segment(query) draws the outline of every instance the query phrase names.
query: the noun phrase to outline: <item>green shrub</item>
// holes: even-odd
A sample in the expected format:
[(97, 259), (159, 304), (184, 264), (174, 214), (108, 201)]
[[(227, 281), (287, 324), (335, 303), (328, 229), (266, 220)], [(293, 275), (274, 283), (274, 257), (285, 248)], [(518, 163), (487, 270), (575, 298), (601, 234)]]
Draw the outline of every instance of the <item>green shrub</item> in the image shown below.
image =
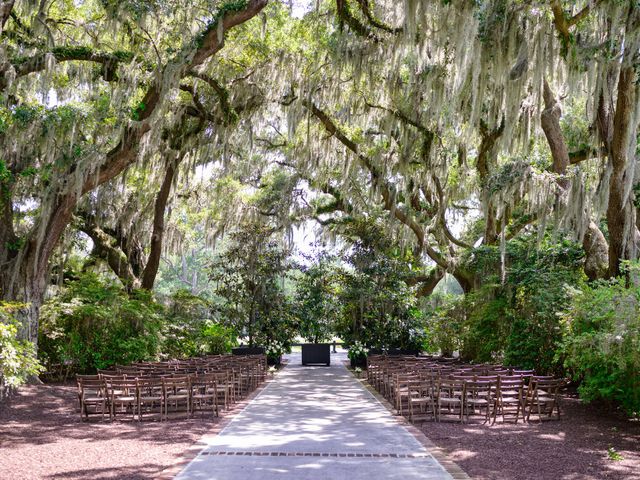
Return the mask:
[(335, 259), (325, 254), (319, 254), (313, 259), (314, 263), (308, 267), (301, 267), (300, 275), (296, 278), (295, 293), (293, 304), (300, 334), (306, 341), (316, 343), (327, 341), (331, 338), (334, 326), (341, 313), (341, 308), (338, 298), (340, 290), (340, 267)]
[[(579, 391), (581, 398), (587, 401), (602, 401), (619, 405), (630, 415), (639, 415), (640, 406), (640, 287), (626, 288), (626, 278), (621, 278), (607, 282), (599, 282), (574, 293), (571, 303), (564, 316), (568, 329), (563, 344), (561, 354), (565, 356), (564, 364), (573, 378), (580, 382)], [(633, 276), (640, 270), (638, 263), (631, 266)]]
[[(565, 240), (558, 240), (548, 235), (539, 245), (534, 235), (528, 235), (507, 242), (504, 266), (498, 247), (483, 246), (475, 250), (467, 265), (475, 271), (482, 286), (473, 292), (462, 296), (438, 296), (431, 299), (427, 312), (427, 350), (449, 355), (458, 349), (463, 360), (477, 362), (500, 362), (525, 368), (534, 368), (541, 373), (562, 373), (562, 359), (556, 354), (562, 340), (564, 328), (559, 315), (569, 304), (568, 285), (579, 287), (585, 282), (582, 268), (583, 254), (581, 246)], [(500, 274), (504, 267), (504, 277)]]
[(426, 307), (425, 322), (425, 340), (423, 344), (423, 348), (426, 352), (433, 353), (440, 353), (445, 356), (451, 357), (455, 351), (460, 351), (462, 344), (462, 327), (466, 320), (466, 312), (465, 297), (461, 295), (453, 295), (447, 294), (432, 297), (430, 304)]
[(208, 348), (202, 334), (212, 321), (212, 306), (210, 302), (185, 290), (179, 290), (166, 300), (166, 318), (162, 326), (162, 356), (169, 358), (184, 358), (207, 353)]
[(508, 281), (512, 297), (509, 313), (511, 327), (505, 350), (504, 360), (506, 364), (527, 368), (535, 368), (538, 373), (563, 374), (562, 362), (557, 353), (560, 348), (565, 329), (561, 321), (561, 314), (567, 307), (570, 301), (569, 287), (579, 288), (586, 282), (582, 268), (583, 252), (581, 246), (565, 240), (557, 241), (546, 239), (539, 247), (534, 249), (529, 242), (522, 241), (514, 245), (515, 259), (509, 271)]
[(39, 334), (39, 354), (46, 365), (72, 363), (77, 372), (91, 372), (98, 368), (107, 368), (115, 364), (126, 364), (136, 361), (154, 359), (158, 357), (161, 341), (160, 331), (163, 308), (154, 301), (150, 293), (145, 291), (138, 291), (128, 295), (120, 285), (101, 279), (93, 274), (83, 274), (79, 279), (68, 283), (60, 294), (46, 302), (41, 311), (41, 326)]
[(216, 323), (210, 322), (203, 329), (201, 333), (201, 339), (204, 346), (204, 353), (211, 354), (221, 354), (230, 353), (232, 348), (237, 345), (237, 335), (233, 329)]
[(18, 339), (18, 324), (14, 317), (14, 312), (23, 306), (16, 304), (0, 303), (0, 399), (3, 395), (3, 391), (5, 387), (14, 388), (19, 386), (26, 382), (29, 377), (38, 374), (42, 369), (36, 357), (35, 348), (33, 343), (23, 340)]
[(468, 295), (465, 302), (469, 312), (463, 330), (461, 357), (465, 360), (472, 360), (476, 362), (501, 362), (510, 326), (506, 313), (509, 305), (504, 295), (499, 295), (492, 298), (491, 293), (483, 289), (476, 293)]
[(340, 276), (339, 301), (342, 306), (342, 312), (335, 324), (335, 331), (348, 345), (358, 340), (369, 347), (377, 349), (393, 349), (414, 350), (422, 348), (425, 330), (423, 311), (419, 308), (416, 293), (417, 287), (409, 284), (408, 280), (413, 276), (411, 252), (396, 249), (387, 237), (382, 224), (371, 221), (353, 224), (354, 234), (359, 239), (354, 242), (350, 253), (345, 259), (351, 268), (344, 268)]

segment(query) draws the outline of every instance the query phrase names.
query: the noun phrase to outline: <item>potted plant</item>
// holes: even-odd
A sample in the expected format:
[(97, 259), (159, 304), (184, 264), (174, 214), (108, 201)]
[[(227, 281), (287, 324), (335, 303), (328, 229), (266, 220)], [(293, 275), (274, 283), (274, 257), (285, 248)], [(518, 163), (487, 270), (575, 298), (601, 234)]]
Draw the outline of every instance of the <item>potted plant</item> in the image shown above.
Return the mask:
[(354, 368), (358, 367), (362, 368), (366, 368), (367, 356), (367, 350), (365, 346), (359, 341), (355, 341), (349, 348), (348, 353), (348, 358), (350, 359), (351, 367)]
[(279, 366), (281, 363), (281, 358), (285, 351), (285, 347), (283, 343), (277, 340), (271, 341), (266, 349), (267, 361), (268, 365)]

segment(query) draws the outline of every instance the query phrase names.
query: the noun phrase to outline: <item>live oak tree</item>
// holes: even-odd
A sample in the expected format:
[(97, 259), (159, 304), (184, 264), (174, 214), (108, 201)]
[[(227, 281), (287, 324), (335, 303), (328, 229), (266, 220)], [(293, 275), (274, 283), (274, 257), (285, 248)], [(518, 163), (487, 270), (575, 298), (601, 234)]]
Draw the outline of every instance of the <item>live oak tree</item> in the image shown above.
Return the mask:
[(173, 110), (174, 98), (182, 80), (193, 72), (203, 73), (210, 61), (223, 47), (228, 31), (254, 17), (265, 7), (267, 0), (215, 2), (113, 2), (109, 1), (51, 2), (44, 0), (35, 5), (31, 2), (3, 2), (0, 6), (0, 24), (2, 28), (2, 93), (3, 97), (2, 148), (2, 214), (0, 218), (0, 289), (2, 298), (25, 301), (29, 306), (23, 326), (23, 336), (36, 340), (38, 311), (45, 292), (50, 259), (82, 198), (118, 175), (139, 159), (152, 157), (160, 146), (163, 130), (180, 121), (183, 112)]
[[(282, 82), (280, 103), (286, 117), (278, 126), (265, 121), (266, 147), (278, 146), (290, 161), (286, 164), (326, 197), (321, 222), (335, 225), (359, 214), (388, 211), (388, 228), (395, 231), (399, 240), (436, 267), (424, 276), (427, 293), (446, 270), (452, 273), (467, 292), (477, 286), (478, 278), (464, 260), (477, 244), (495, 245), (503, 251), (506, 241), (523, 231), (552, 229), (568, 233), (585, 246), (585, 271), (590, 278), (618, 275), (620, 260), (636, 258), (638, 235), (634, 197), (638, 112), (639, 11), (636, 2), (522, 2), (501, 0), (481, 2), (414, 1), (401, 3), (338, 0), (323, 3), (302, 22), (314, 32), (300, 51), (290, 53), (274, 68)], [(462, 218), (484, 225), (454, 234), (451, 223), (460, 223)], [(606, 223), (607, 238), (599, 226)]]

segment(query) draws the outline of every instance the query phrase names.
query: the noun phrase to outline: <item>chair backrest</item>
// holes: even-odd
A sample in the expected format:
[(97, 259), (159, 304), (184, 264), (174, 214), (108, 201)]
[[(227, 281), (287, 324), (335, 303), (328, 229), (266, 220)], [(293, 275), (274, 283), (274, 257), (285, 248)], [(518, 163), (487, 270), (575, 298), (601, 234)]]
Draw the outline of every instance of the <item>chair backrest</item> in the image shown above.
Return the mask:
[(474, 380), (470, 381), (467, 381), (465, 385), (465, 391), (467, 395), (472, 397), (487, 396), (491, 396), (493, 391), (496, 386), (492, 381), (483, 381)]
[(452, 392), (464, 392), (466, 382), (463, 380), (447, 378), (440, 378), (437, 383), (438, 392), (446, 391), (451, 393)]
[(530, 377), (535, 376), (535, 370), (531, 369), (531, 370), (512, 369), (511, 371), (513, 375), (521, 375), (526, 377)]
[(535, 375), (530, 377), (530, 381), (537, 381), (554, 380), (557, 378), (556, 377), (548, 375), (543, 376), (541, 375)]
[(134, 379), (118, 379), (110, 378), (104, 380), (106, 385), (106, 389), (109, 396), (119, 395), (128, 396), (136, 396), (138, 388), (137, 381)]
[(163, 382), (161, 377), (141, 377), (136, 380), (138, 389), (139, 391), (152, 392), (160, 390), (163, 388)]
[(120, 381), (126, 380), (128, 377), (124, 374), (119, 373), (105, 374), (102, 373), (98, 376), (100, 376), (100, 378), (107, 382), (115, 380)]
[(523, 377), (505, 376), (498, 376), (498, 392), (501, 394), (506, 391), (515, 391), (513, 390), (521, 391), (524, 387), (524, 381)]
[(208, 373), (206, 374), (200, 374), (196, 375), (191, 378), (191, 386), (193, 390), (213, 388), (217, 387), (217, 378), (215, 374)]
[(78, 375), (77, 378), (78, 392), (80, 396), (87, 395), (96, 395), (101, 396), (105, 395), (106, 387), (105, 382), (101, 379), (96, 376), (88, 375)]
[(539, 378), (533, 377), (531, 381), (531, 388), (534, 392), (538, 390), (543, 390), (549, 395), (557, 395), (559, 391), (566, 383), (563, 379), (553, 378)]
[(191, 388), (190, 384), (191, 380), (189, 376), (173, 376), (171, 377), (163, 377), (162, 380), (165, 391), (175, 392), (181, 390), (187, 390)]

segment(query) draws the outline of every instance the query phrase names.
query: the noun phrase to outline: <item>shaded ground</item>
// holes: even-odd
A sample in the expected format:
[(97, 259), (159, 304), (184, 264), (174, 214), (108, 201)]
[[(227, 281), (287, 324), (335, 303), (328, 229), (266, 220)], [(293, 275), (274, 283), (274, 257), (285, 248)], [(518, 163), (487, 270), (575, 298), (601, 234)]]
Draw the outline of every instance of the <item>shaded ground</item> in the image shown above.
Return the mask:
[(93, 417), (89, 423), (81, 422), (77, 409), (76, 387), (67, 385), (40, 385), (21, 388), (17, 396), (11, 399), (8, 405), (0, 406), (0, 479), (15, 480), (40, 479), (154, 479), (164, 469), (178, 460), (186, 449), (219, 422), (210, 415), (205, 416), (197, 413), (193, 419), (176, 419), (164, 422), (146, 420), (141, 423), (134, 421), (101, 422), (99, 417)]
[(332, 358), (331, 366), (301, 366), (300, 355), (291, 354), (291, 362), (262, 393), (217, 436), (209, 439), (207, 448), (184, 469), (175, 480), (393, 480), (451, 480), (452, 478), (414, 437), (337, 361), (338, 355)]
[[(95, 419), (88, 423), (82, 423), (76, 410), (76, 386), (41, 385), (25, 387), (6, 405), (0, 407), (0, 479), (16, 480), (39, 479), (155, 479), (162, 470), (177, 461), (185, 450), (203, 435), (219, 428), (219, 422), (208, 416), (196, 415), (194, 419), (173, 420), (166, 422), (146, 421), (141, 424), (129, 421), (105, 422)], [(446, 451), (468, 474), (477, 479), (496, 480), (538, 479), (543, 480), (596, 480), (607, 479), (640, 480), (640, 423), (625, 421), (606, 415), (594, 408), (582, 405), (575, 399), (569, 398), (562, 403), (565, 415), (561, 421), (529, 424), (462, 425), (454, 423), (424, 423), (421, 428), (431, 440)], [(618, 461), (611, 460), (607, 452), (611, 446), (624, 458)]]
[[(563, 401), (564, 417), (559, 421), (526, 424), (500, 423), (490, 426), (475, 424), (439, 423), (427, 422), (421, 425), (423, 431), (433, 442), (446, 451), (455, 462), (473, 478), (491, 480), (537, 479), (542, 480), (600, 480), (605, 479), (640, 480), (640, 424), (608, 416), (595, 408), (583, 405), (575, 398), (568, 398)], [(614, 460), (609, 457), (608, 450), (611, 446), (622, 456), (622, 460)]]

